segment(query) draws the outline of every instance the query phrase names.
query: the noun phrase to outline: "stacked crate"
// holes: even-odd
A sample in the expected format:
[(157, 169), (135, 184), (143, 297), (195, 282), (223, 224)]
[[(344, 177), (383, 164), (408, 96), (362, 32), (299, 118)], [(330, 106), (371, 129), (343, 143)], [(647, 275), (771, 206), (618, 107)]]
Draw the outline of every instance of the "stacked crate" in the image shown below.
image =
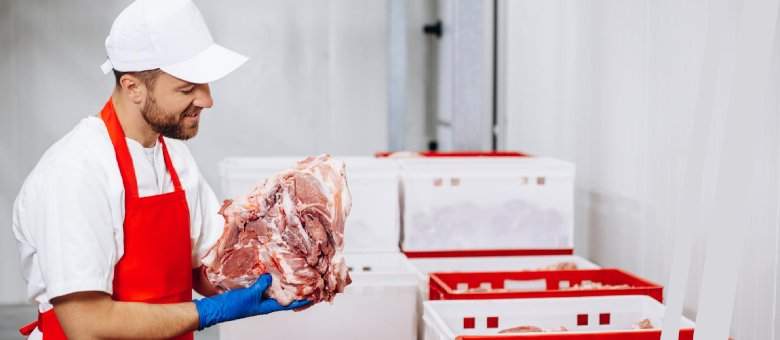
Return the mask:
[[(560, 160), (505, 153), (498, 155), (469, 153), (446, 155), (415, 155), (395, 158), (401, 169), (402, 249), (409, 258), (417, 274), (421, 299), (428, 299), (421, 308), (423, 317), (419, 334), (425, 339), (487, 339), (497, 336), (502, 330), (533, 331), (516, 337), (524, 339), (537, 339), (531, 334), (538, 334), (540, 339), (660, 339), (659, 326), (663, 316), (663, 287), (619, 269), (603, 269), (584, 258), (574, 255), (574, 165)], [(691, 339), (693, 324), (683, 319), (684, 329), (679, 339)], [(646, 321), (651, 329), (639, 329), (639, 321)], [(500, 334), (502, 339), (512, 335)]]
[[(352, 196), (352, 208), (345, 226), (345, 258), (353, 281), (342, 294), (337, 295), (332, 304), (320, 303), (300, 313), (278, 313), (226, 323), (220, 326), (220, 339), (254, 339), (258, 338), (279, 339), (378, 339), (382, 340), (415, 339), (418, 328), (418, 284), (417, 279), (405, 256), (399, 251), (400, 219), (399, 200), (399, 168), (395, 161), (384, 159), (352, 157), (338, 159), (346, 162), (348, 183)], [(304, 157), (260, 158), (227, 158), (220, 163), (223, 194), (229, 197), (245, 194), (256, 184), (278, 172), (293, 167), (296, 161)]]

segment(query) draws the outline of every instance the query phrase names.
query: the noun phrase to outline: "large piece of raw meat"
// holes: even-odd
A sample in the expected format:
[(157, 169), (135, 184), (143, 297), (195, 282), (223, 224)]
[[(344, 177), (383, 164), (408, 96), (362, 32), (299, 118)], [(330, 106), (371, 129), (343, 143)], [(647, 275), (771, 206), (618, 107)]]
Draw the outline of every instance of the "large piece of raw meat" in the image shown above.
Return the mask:
[(250, 286), (262, 273), (270, 273), (273, 277), (273, 282), (266, 294), (284, 306), (294, 300), (305, 299), (313, 302), (330, 301), (351, 282), (342, 254), (345, 222), (351, 207), (351, 196), (347, 185), (344, 164), (326, 155), (301, 160), (294, 168), (275, 175), (253, 189), (249, 195), (231, 200), (226, 200), (220, 212), (225, 220), (224, 232), (219, 241), (204, 257), (209, 281), (221, 290)]

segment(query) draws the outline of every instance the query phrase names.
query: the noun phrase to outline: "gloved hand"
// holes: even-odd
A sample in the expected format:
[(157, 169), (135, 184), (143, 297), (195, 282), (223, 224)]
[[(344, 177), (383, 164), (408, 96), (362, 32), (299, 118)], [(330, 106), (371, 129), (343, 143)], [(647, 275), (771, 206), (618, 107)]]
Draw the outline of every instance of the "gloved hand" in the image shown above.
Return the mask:
[(271, 284), (272, 278), (270, 274), (262, 274), (252, 286), (245, 288), (235, 289), (214, 296), (193, 301), (199, 314), (199, 324), (198, 331), (218, 323), (285, 310), (298, 309), (310, 303), (308, 300), (298, 300), (293, 302), (287, 306), (282, 306), (275, 300), (270, 298), (266, 298), (262, 295)]

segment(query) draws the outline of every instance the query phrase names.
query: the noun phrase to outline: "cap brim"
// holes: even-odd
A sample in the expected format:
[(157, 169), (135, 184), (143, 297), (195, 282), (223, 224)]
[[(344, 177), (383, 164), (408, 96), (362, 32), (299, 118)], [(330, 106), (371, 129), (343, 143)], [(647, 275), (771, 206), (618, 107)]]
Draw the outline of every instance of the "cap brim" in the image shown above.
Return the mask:
[(173, 76), (186, 81), (199, 84), (208, 83), (215, 81), (227, 75), (238, 68), (248, 60), (247, 57), (223, 47), (217, 44), (213, 44), (205, 50), (188, 60), (175, 64), (159, 68), (163, 71)]

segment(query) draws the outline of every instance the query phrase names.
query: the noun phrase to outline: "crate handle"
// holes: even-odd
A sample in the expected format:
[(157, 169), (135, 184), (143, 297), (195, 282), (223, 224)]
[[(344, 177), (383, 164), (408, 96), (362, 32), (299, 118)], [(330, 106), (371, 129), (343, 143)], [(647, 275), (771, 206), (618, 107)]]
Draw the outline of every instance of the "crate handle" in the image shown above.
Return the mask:
[(577, 326), (585, 326), (589, 325), (589, 318), (588, 314), (577, 314)]
[(487, 319), (486, 324), (487, 328), (498, 328), (499, 326), (499, 320), (498, 316), (489, 316), (491, 317), (487, 317)]
[(474, 329), (475, 327), (475, 317), (464, 317), (463, 320), (463, 328), (466, 329)]
[(609, 313), (600, 313), (599, 316), (599, 324), (602, 325), (610, 325), (611, 321), (611, 314)]

